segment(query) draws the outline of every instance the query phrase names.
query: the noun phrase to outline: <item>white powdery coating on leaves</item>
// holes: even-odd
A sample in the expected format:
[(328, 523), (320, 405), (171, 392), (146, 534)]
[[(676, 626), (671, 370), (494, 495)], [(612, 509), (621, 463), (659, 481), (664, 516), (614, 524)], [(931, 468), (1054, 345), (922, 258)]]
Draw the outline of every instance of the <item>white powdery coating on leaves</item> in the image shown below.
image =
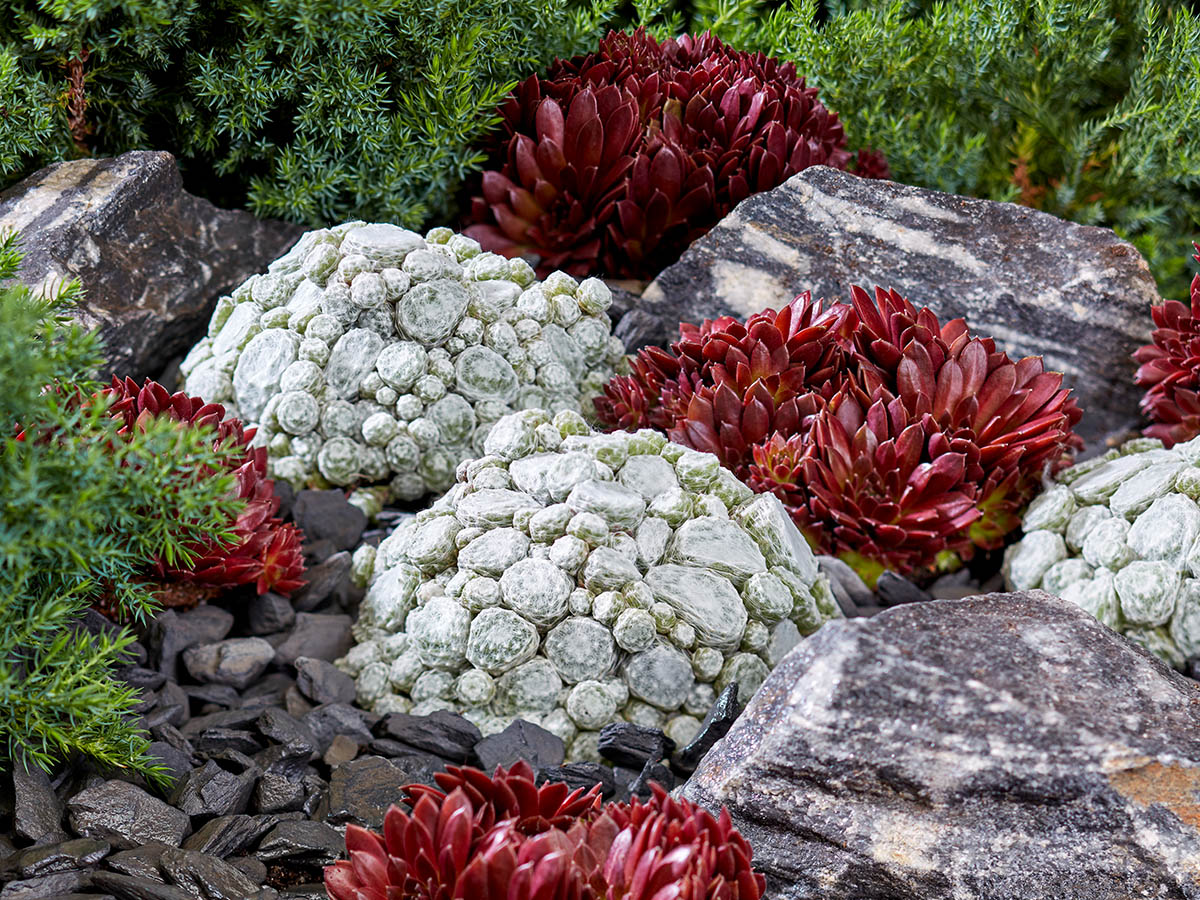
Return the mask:
[[(652, 432), (592, 434), (579, 413), (528, 410), (499, 419), (483, 446), (487, 454), (457, 466), (458, 483), (430, 508), (402, 524), (380, 544), (354, 633), (360, 642), (342, 666), (358, 678), (377, 676), (360, 664), (365, 658), (390, 661), (389, 689), (381, 695), (374, 681), (359, 693), (377, 710), (405, 707), (417, 714), (450, 706), (491, 734), (520, 716), (562, 735), (570, 748), (592, 746), (596, 730), (616, 719), (664, 724), (683, 734), (694, 730), (703, 700), (736, 680), (747, 698), (789, 646), (839, 612), (811, 552), (775, 498), (729, 490), (713, 457), (685, 450)], [(403, 654), (388, 649), (398, 637), (405, 641)]]
[[(498, 418), (526, 407), (592, 413), (591, 399), (611, 376), (622, 354), (611, 338), (608, 288), (598, 280), (550, 279), (539, 285), (526, 264), (480, 251), (476, 243), (436, 228), (425, 237), (394, 225), (354, 222), (305, 234), (289, 252), (219, 301), (207, 334), (191, 351), (183, 390), (235, 411), (268, 448), (270, 474), (299, 488), (385, 483), (391, 499), (410, 500), (451, 487), (458, 463), (483, 452), (483, 438)], [(618, 514), (639, 515), (633, 505)]]
[(1158, 440), (1140, 438), (1061, 472), (1055, 485), (1031, 503), (1025, 517), (1026, 535), (1006, 552), (1004, 572), (1009, 587), (1021, 589), (1042, 588), (1076, 604), (1170, 664), (1180, 668), (1188, 657), (1200, 654), (1200, 448), (1200, 437), (1166, 450)]

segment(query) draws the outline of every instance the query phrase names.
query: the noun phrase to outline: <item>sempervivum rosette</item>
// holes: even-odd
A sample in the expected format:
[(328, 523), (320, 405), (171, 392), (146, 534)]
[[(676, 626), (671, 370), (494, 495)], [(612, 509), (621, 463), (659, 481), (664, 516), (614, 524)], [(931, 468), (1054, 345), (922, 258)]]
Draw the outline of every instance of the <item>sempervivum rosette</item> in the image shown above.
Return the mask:
[(709, 33), (659, 42), (640, 29), (634, 34), (610, 32), (595, 53), (555, 63), (545, 77), (533, 76), (519, 86), (501, 108), (502, 122), (491, 164), (481, 179), (481, 195), (473, 200), (469, 233), (487, 249), (513, 256), (536, 257), (539, 273), (559, 268), (569, 272), (628, 277), (649, 277), (677, 259), (686, 247), (750, 194), (770, 189), (810, 165), (827, 165), (844, 169), (853, 161), (861, 175), (887, 178), (887, 167), (880, 154), (847, 152), (842, 125), (796, 73), (794, 66), (757, 54), (733, 50)]
[(714, 453), (754, 490), (779, 495), (813, 547), (843, 557), (871, 584), (885, 568), (918, 575), (954, 564), (980, 548), (995, 549), (1019, 522), (1017, 513), (1037, 491), (1044, 472), (1062, 467), (1079, 441), (1072, 431), (1081, 414), (1058, 374), (1045, 372), (1040, 357), (1012, 361), (988, 339), (972, 338), (961, 318), (942, 325), (928, 308), (918, 310), (898, 293), (877, 288), (874, 297), (854, 286), (851, 304), (835, 304), (827, 310), (804, 293), (779, 313), (769, 309), (742, 323), (726, 317), (697, 326), (685, 324), (670, 351), (647, 347), (632, 361), (632, 375), (616, 377), (595, 402), (600, 419), (611, 427), (628, 428), (646, 424), (662, 429), (676, 442)]
[(417, 785), (407, 788), (410, 813), (392, 805), (385, 817), (382, 835), (351, 824), (346, 830), (347, 859), (325, 869), (325, 885), (332, 900), (675, 900), (760, 900), (766, 880), (752, 870), (752, 850), (723, 810), (718, 819), (686, 800), (674, 800), (655, 784), (650, 800), (601, 806), (598, 789), (570, 791), (561, 782), (535, 786), (533, 771), (522, 761), (507, 771), (499, 767), (491, 777), (478, 770), (454, 768), (435, 777), (444, 791)]
[[(136, 430), (147, 418), (165, 416), (189, 426), (209, 426), (215, 429), (215, 444), (245, 447), (244, 455), (230, 461), (236, 480), (236, 496), (247, 503), (231, 527), (235, 542), (227, 546), (214, 545), (192, 548), (197, 557), (186, 567), (172, 566), (161, 560), (154, 563), (151, 571), (167, 586), (182, 582), (219, 589), (254, 583), (259, 594), (269, 590), (286, 595), (302, 586), (303, 563), (298, 530), (292, 524), (284, 524), (275, 514), (280, 506), (267, 473), (266, 449), (249, 447), (255, 430), (245, 429), (237, 418), (227, 417), (223, 407), (180, 392), (171, 395), (163, 386), (148, 379), (140, 388), (130, 377), (122, 380), (114, 376), (111, 385), (97, 396), (111, 401), (110, 413), (124, 421), (118, 435)], [(195, 602), (197, 594), (169, 587), (161, 594), (166, 602)], [(211, 473), (197, 472), (195, 478)]]
[[(1145, 435), (1162, 440), (1168, 447), (1177, 442), (1186, 441), (1200, 434), (1200, 275), (1196, 275), (1191, 283), (1190, 306), (1172, 299), (1150, 308), (1155, 327), (1151, 344), (1138, 348), (1133, 357), (1140, 364), (1135, 377), (1137, 384), (1148, 388), (1141, 404), (1143, 410), (1154, 424), (1144, 430)], [(1200, 262), (1200, 253), (1194, 258)]]

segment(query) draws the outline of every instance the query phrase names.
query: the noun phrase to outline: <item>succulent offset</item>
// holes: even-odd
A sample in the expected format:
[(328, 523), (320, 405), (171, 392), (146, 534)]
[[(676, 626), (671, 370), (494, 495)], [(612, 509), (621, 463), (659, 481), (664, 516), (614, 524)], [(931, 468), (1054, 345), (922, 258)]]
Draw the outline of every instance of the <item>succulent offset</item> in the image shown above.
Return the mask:
[(385, 816), (382, 835), (351, 824), (346, 831), (347, 859), (325, 869), (325, 885), (331, 900), (759, 900), (765, 889), (765, 878), (752, 870), (752, 849), (723, 809), (718, 819), (689, 801), (672, 799), (655, 783), (649, 800), (601, 805), (598, 789), (570, 791), (564, 783), (535, 784), (534, 771), (522, 761), (507, 771), (498, 767), (491, 777), (478, 770), (453, 767), (435, 776), (442, 790), (414, 784), (406, 788), (410, 814), (393, 805)]
[(778, 313), (769, 309), (742, 322), (730, 317), (680, 326), (680, 340), (669, 349), (645, 347), (631, 363), (632, 375), (615, 377), (595, 403), (601, 422), (616, 428), (656, 427), (676, 442), (713, 454), (756, 491), (778, 495), (814, 548), (842, 557), (871, 585), (885, 568), (924, 575), (970, 556), (978, 548), (997, 548), (1019, 523), (1018, 511), (1039, 490), (1045, 468), (1062, 468), (1080, 442), (1071, 429), (1082, 415), (1058, 373), (1045, 372), (1040, 357), (1011, 361), (989, 338), (972, 338), (962, 318), (941, 324), (928, 308), (919, 309), (895, 292), (876, 288), (874, 298), (852, 285), (852, 303), (824, 306), (804, 293)]
[(485, 455), (461, 465), (458, 485), (379, 544), (356, 552), (356, 575), (370, 580), (354, 630), (359, 642), (339, 664), (356, 677), (359, 703), (378, 712), (427, 713), (442, 707), (461, 711), (487, 734), (501, 730), (516, 717), (535, 722), (564, 738), (571, 759), (595, 759), (599, 728), (619, 718), (664, 729), (680, 745), (691, 739), (721, 688), (737, 680), (742, 697), (751, 695), (786, 650), (840, 612), (814, 557), (776, 497), (754, 494), (712, 456), (670, 443), (656, 431), (595, 435), (577, 413), (529, 410), (500, 419), (485, 441)]
[[(1137, 384), (1148, 388), (1141, 404), (1143, 410), (1153, 423), (1143, 431), (1146, 436), (1159, 439), (1168, 446), (1200, 435), (1200, 273), (1191, 280), (1190, 306), (1173, 299), (1151, 307), (1151, 315), (1156, 328), (1152, 336), (1153, 342), (1138, 349), (1133, 357), (1140, 364), (1135, 377)], [(1200, 244), (1196, 244), (1196, 258), (1200, 263)]]
[(579, 409), (581, 398), (599, 389), (624, 351), (606, 315), (612, 293), (595, 277), (580, 282), (560, 272), (539, 283), (527, 263), (480, 251), (477, 242), (440, 227), (424, 237), (395, 225), (354, 223), (306, 233), (289, 252), (218, 302), (207, 335), (189, 353), (182, 366), (187, 391), (221, 404), (259, 430), (255, 443), (269, 448), (271, 475), (296, 487), (387, 483), (391, 497), (409, 500), (450, 487), (459, 461), (477, 454), (488, 428), (502, 416), (519, 408)]
[(490, 165), (481, 180), (481, 195), (473, 200), (469, 233), (491, 251), (536, 257), (540, 273), (554, 269), (626, 277), (651, 277), (669, 264), (745, 197), (774, 187), (810, 165), (827, 165), (844, 169), (853, 161), (865, 177), (888, 177), (887, 164), (878, 153), (846, 151), (843, 126), (796, 73), (794, 65), (753, 53), (734, 50), (709, 33), (658, 42), (640, 29), (633, 34), (610, 32), (595, 53), (556, 62), (545, 77), (533, 76), (521, 84), (499, 109), (503, 118)]
[(1022, 590), (1040, 588), (1079, 605), (1109, 627), (1120, 632), (1173, 665), (1181, 666), (1186, 658), (1200, 654), (1200, 510), (1200, 437), (1166, 448), (1155, 438), (1140, 438), (1062, 471), (1055, 484), (1030, 504), (1023, 521), (1024, 537), (1006, 551), (1004, 573), (1011, 588)]

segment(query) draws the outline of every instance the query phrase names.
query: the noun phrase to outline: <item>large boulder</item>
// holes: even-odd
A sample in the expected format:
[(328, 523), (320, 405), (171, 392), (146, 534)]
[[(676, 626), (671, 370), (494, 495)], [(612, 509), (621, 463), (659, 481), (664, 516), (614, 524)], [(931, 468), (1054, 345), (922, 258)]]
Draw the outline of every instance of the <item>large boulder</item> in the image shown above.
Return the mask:
[(1200, 889), (1200, 688), (1066, 601), (1035, 591), (905, 605), (866, 619), (832, 621), (793, 650), (770, 675), (732, 730), (702, 762), (683, 794), (715, 811), (724, 803), (755, 850), (755, 866), (766, 873), (772, 900), (1041, 900), (1127, 900), (1132, 897), (1197, 898)]
[(1131, 352), (1148, 339), (1152, 326), (1148, 307), (1160, 300), (1148, 266), (1136, 249), (1107, 229), (1078, 225), (1026, 207), (952, 195), (885, 181), (865, 179), (820, 165), (807, 169), (775, 189), (748, 198), (647, 287), (640, 303), (615, 330), (628, 345), (676, 340), (678, 323), (729, 314), (744, 317), (768, 307), (779, 308), (805, 289), (829, 301), (850, 299), (849, 285), (892, 287), (919, 306), (928, 305), (943, 322), (963, 315), (976, 336), (990, 336), (1013, 357), (1043, 355), (1049, 369), (1063, 372), (1085, 413), (1078, 430), (1089, 441), (1135, 423), (1140, 392), (1134, 384)]
[(13, 227), (21, 233), (24, 259), (19, 276), (33, 287), (61, 279), (79, 279), (87, 295), (74, 315), (84, 327), (99, 329), (105, 340), (107, 362), (115, 373), (139, 378), (159, 374), (171, 357), (183, 352), (203, 334), (218, 298), (284, 252), (303, 233), (301, 227), (282, 222), (258, 219), (246, 212), (223, 210), (186, 192), (173, 157), (167, 152), (135, 151), (113, 158), (78, 160), (51, 164), (0, 194), (0, 231)]

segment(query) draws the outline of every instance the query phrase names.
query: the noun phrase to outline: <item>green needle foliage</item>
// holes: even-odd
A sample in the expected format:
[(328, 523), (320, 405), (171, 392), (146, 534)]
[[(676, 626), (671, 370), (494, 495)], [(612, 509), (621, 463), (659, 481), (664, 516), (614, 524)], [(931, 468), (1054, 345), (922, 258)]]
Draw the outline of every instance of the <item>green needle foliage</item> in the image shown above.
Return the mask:
[(1155, 0), (887, 0), (793, 0), (790, 4), (757, 0), (638, 0), (627, 14), (631, 24), (646, 22), (661, 34), (709, 28), (732, 45), (792, 60), (844, 122), (850, 145), (882, 148), (897, 181), (963, 194), (1022, 203), (1078, 222), (1113, 228), (1145, 254), (1165, 296), (1186, 297), (1191, 241), (1200, 236), (1200, 18), (1184, 3)]
[(221, 471), (225, 448), (214, 450), (215, 432), (155, 418), (141, 431), (121, 436), (104, 402), (81, 400), (102, 386), (90, 380), (103, 363), (97, 336), (67, 323), (63, 314), (81, 295), (77, 284), (61, 285), (48, 299), (11, 280), (20, 259), (14, 234), (0, 235), (0, 762), (22, 760), (44, 767), (72, 754), (83, 754), (106, 766), (158, 773), (146, 756), (148, 742), (128, 714), (137, 694), (111, 675), (134, 636), (125, 628), (115, 637), (93, 637), (76, 622), (101, 595), (131, 621), (143, 620), (154, 608), (154, 597), (139, 577), (152, 559), (186, 560), (204, 540), (231, 541), (229, 528), (242, 504), (230, 496), (234, 476), (197, 477), (198, 471)]
[(253, 212), (315, 226), (355, 218), (392, 221), (410, 226), (448, 215), (462, 179), (484, 161), (474, 146), (497, 120), (496, 106), (521, 77), (548, 64), (557, 55), (571, 55), (595, 44), (614, 0), (514, 0), (192, 0), (9, 0), (0, 19), (0, 101), (10, 112), (0, 111), (0, 188), (48, 161), (87, 153), (109, 155), (131, 149), (166, 149), (178, 156), (188, 188), (224, 205), (247, 205)]

